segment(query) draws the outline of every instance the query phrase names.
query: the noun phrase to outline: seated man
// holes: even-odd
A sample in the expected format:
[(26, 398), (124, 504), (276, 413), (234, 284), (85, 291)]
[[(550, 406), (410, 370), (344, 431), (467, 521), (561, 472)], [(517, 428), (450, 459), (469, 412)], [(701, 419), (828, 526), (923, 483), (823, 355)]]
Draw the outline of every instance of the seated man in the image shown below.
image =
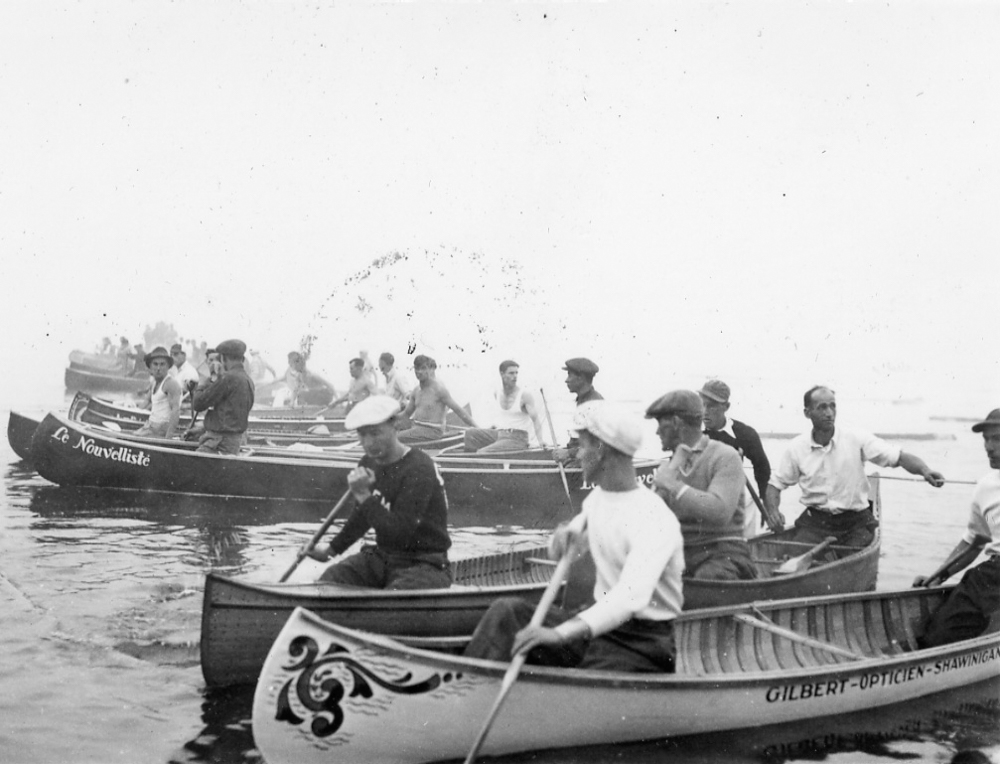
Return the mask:
[(400, 402), (401, 408), (405, 406), (408, 401), (412, 387), (411, 383), (406, 379), (402, 371), (394, 367), (394, 356), (388, 352), (383, 352), (379, 357), (379, 369), (386, 379), (385, 394)]
[(463, 422), (472, 427), (477, 427), (475, 422), (453, 398), (444, 383), (436, 379), (436, 362), (433, 358), (423, 355), (419, 355), (414, 358), (414, 372), (419, 384), (412, 394), (402, 417), (412, 420), (412, 426), (401, 430), (399, 437), (403, 443), (416, 443), (440, 439), (446, 430), (446, 416), (448, 409), (453, 410)]
[(632, 458), (644, 438), (640, 419), (610, 403), (596, 402), (578, 413), (580, 457), (585, 480), (596, 485), (584, 501), (580, 514), (556, 530), (550, 545), (550, 556), (556, 558), (589, 550), (596, 564), (595, 603), (575, 616), (553, 607), (539, 628), (530, 625), (534, 607), (518, 597), (496, 599), (477, 627), (464, 655), (506, 662), (523, 651), (529, 663), (611, 671), (673, 672), (675, 653), (673, 621), (680, 613), (683, 603), (681, 574), (684, 564), (682, 539), (678, 522), (653, 492), (637, 483)]
[(246, 344), (239, 340), (226, 340), (218, 345), (216, 350), (221, 358), (223, 373), (216, 378), (202, 381), (196, 389), (192, 401), (192, 408), (194, 412), (206, 411), (204, 432), (199, 439), (198, 452), (229, 454), (238, 454), (248, 425), (249, 414), (254, 402), (255, 386), (243, 367)]
[(172, 364), (169, 372), (170, 376), (178, 382), (182, 391), (186, 394), (192, 385), (196, 386), (200, 381), (200, 376), (196, 368), (187, 360), (187, 356), (181, 344), (177, 343), (171, 347)]
[(181, 388), (177, 380), (170, 376), (168, 371), (174, 363), (164, 347), (157, 347), (145, 356), (144, 360), (152, 375), (152, 384), (145, 403), (145, 408), (150, 409), (150, 416), (146, 423), (136, 431), (134, 435), (167, 438), (173, 437), (177, 432), (180, 412)]
[(982, 635), (991, 624), (991, 620), (1000, 617), (1000, 408), (992, 410), (985, 419), (972, 427), (972, 431), (982, 433), (991, 471), (977, 482), (974, 492), (969, 522), (965, 535), (936, 573), (926, 577), (917, 577), (913, 586), (937, 586), (972, 563), (985, 547), (987, 560), (966, 573), (944, 603), (928, 617), (917, 637), (920, 648), (934, 647)]
[(318, 580), (350, 585), (399, 590), (448, 587), (452, 583), (447, 553), (451, 543), (447, 528), (447, 501), (443, 480), (434, 461), (426, 453), (399, 443), (395, 420), (399, 414), (399, 404), (389, 396), (371, 396), (358, 404), (348, 414), (345, 423), (347, 429), (356, 430), (365, 454), (347, 478), (356, 506), (345, 525), (329, 544), (318, 545), (307, 553), (314, 559), (324, 561), (342, 554), (371, 528), (375, 529), (376, 543), (364, 547), (357, 553), (326, 568)]
[(528, 426), (533, 427), (540, 447), (545, 445), (540, 418), (532, 394), (520, 388), (517, 384), (519, 366), (514, 360), (504, 360), (499, 367), (502, 385), (502, 390), (496, 392), (495, 396), (499, 409), (495, 418), (500, 427), (486, 429), (476, 428), (465, 431), (465, 452), (496, 452), (524, 450), (530, 448)]
[(779, 508), (781, 490), (798, 483), (802, 493), (800, 501), (807, 508), (795, 521), (795, 541), (817, 544), (829, 536), (836, 537), (837, 544), (862, 547), (872, 543), (878, 522), (873, 514), (864, 462), (868, 461), (883, 467), (902, 467), (910, 473), (922, 476), (931, 486), (940, 487), (945, 481), (941, 474), (930, 469), (923, 460), (868, 433), (849, 430), (835, 426), (837, 410), (834, 390), (817, 385), (804, 394), (804, 414), (812, 423), (811, 431), (797, 436), (792, 440), (771, 477), (765, 497), (766, 514), (779, 530), (785, 523)]
[[(565, 363), (563, 368), (567, 373), (565, 381), (568, 390), (575, 395), (575, 402), (577, 407), (594, 400), (603, 400), (603, 396), (593, 387), (593, 380), (599, 370), (599, 366), (587, 357), (569, 358)], [(553, 448), (553, 458), (564, 465), (577, 461), (578, 439), (574, 436), (570, 438), (565, 448)]]
[(328, 407), (332, 409), (341, 403), (348, 401), (348, 410), (364, 399), (376, 394), (377, 386), (365, 371), (364, 360), (360, 358), (353, 358), (349, 364), (349, 370), (351, 381), (348, 391), (342, 396), (331, 402)]
[(674, 452), (670, 461), (661, 465), (654, 476), (654, 488), (678, 518), (684, 538), (685, 577), (711, 580), (740, 580), (757, 578), (756, 569), (743, 533), (744, 519), (745, 476), (740, 455), (730, 446), (711, 439), (702, 432), (704, 409), (701, 397), (694, 391), (676, 390), (663, 395), (647, 408), (646, 418), (656, 418), (662, 450)]

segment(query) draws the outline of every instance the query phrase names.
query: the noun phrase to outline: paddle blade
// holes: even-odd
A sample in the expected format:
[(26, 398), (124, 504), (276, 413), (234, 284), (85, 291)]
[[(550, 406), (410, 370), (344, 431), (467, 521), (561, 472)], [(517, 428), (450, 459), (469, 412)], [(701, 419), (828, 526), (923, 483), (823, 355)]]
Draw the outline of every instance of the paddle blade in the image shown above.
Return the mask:
[(788, 559), (783, 563), (774, 571), (774, 575), (786, 575), (798, 573), (807, 570), (812, 564), (816, 556), (827, 547), (836, 541), (836, 538), (831, 536), (826, 538), (821, 542), (804, 554)]

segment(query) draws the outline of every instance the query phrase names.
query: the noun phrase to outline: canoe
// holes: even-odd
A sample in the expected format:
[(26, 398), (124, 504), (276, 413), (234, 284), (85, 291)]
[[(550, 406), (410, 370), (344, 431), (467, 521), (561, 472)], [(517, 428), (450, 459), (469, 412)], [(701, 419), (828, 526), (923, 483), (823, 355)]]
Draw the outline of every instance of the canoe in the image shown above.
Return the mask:
[[(677, 673), (625, 673), (524, 666), (482, 746), (482, 754), (497, 755), (531, 750), (649, 740), (791, 722), (877, 708), (984, 681), (1000, 676), (1000, 631), (933, 649), (916, 649), (914, 625), (942, 602), (950, 587), (818, 597), (687, 612), (676, 620)], [(466, 658), (409, 647), (391, 639), (333, 625), (303, 609), (296, 609), (270, 650), (255, 691), (251, 720), (255, 743), (269, 764), (349, 761), (353, 764), (411, 763), (461, 758), (468, 752), (499, 691), (508, 664)]]
[[(330, 502), (347, 490), (346, 476), (357, 465), (357, 452), (315, 452), (254, 448), (235, 456), (194, 452), (177, 446), (178, 442), (149, 439), (139, 443), (98, 428), (88, 427), (59, 414), (49, 413), (36, 430), (30, 447), (35, 468), (43, 477), (57, 484), (233, 497)], [(437, 460), (448, 494), (450, 506), (486, 511), (494, 518), (507, 521), (510, 514), (527, 512), (535, 520), (546, 518), (554, 522), (558, 513), (569, 513), (568, 502), (557, 465), (552, 461), (487, 459), (470, 457), (442, 457)], [(592, 487), (583, 481), (581, 469), (571, 468), (564, 471), (576, 509)], [(645, 459), (636, 463), (639, 480), (650, 482), (658, 461)]]
[(303, 607), (347, 627), (390, 635), (409, 644), (445, 649), (468, 638), (492, 601), (498, 596), (518, 596), (537, 603), (551, 575), (551, 567), (532, 561), (546, 558), (545, 548), (533, 548), (451, 562), (454, 585), (450, 589), (390, 591), (345, 587), (329, 583), (250, 583), (211, 573), (207, 574), (203, 602), (200, 645), (202, 672), (208, 686), (255, 683), (271, 645), (295, 608)]
[(118, 374), (81, 369), (70, 366), (65, 369), (64, 380), (66, 389), (72, 391), (125, 393), (138, 394), (148, 389), (151, 378), (147, 373), (143, 373), (139, 376), (125, 376)]
[(31, 440), (40, 421), (11, 410), (9, 417), (7, 434), (9, 444), (17, 456), (22, 460), (27, 462), (31, 462)]

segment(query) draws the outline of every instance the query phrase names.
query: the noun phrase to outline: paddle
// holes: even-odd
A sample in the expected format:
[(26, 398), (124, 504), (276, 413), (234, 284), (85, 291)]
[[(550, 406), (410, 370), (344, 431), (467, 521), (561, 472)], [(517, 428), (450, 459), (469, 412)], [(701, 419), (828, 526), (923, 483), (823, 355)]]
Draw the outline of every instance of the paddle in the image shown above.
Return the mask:
[(333, 523), (351, 495), (351, 491), (347, 490), (329, 514), (310, 540), (307, 545), (300, 550), (295, 561), (279, 580), (279, 582), (285, 582), (291, 575), (302, 561), (319, 541)]
[[(545, 410), (546, 417), (548, 421), (554, 449), (556, 447), (557, 441), (553, 423), (545, 395), (544, 390), (540, 388), (540, 393)], [(560, 474), (564, 488), (565, 494), (570, 505), (571, 511), (575, 511), (567, 480), (564, 468), (561, 462), (556, 461)]]
[(797, 573), (805, 570), (809, 568), (817, 554), (836, 541), (836, 537), (829, 536), (804, 554), (789, 559), (776, 568), (773, 575), (785, 575)]
[[(514, 657), (503, 678), (500, 690), (463, 764), (472, 764), (496, 718), (501, 706), (509, 693), (526, 659), (526, 652), (521, 652)], [(568, 550), (560, 560), (535, 610), (529, 625), (540, 626), (553, 602), (571, 565), (572, 553)]]

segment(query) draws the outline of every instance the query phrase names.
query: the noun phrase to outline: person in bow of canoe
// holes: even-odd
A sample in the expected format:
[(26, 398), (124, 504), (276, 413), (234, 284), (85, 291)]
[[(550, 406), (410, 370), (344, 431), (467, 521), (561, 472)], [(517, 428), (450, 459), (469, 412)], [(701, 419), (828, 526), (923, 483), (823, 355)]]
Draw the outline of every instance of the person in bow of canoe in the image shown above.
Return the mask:
[(464, 437), (464, 448), (466, 452), (488, 453), (525, 450), (530, 448), (528, 427), (533, 427), (540, 447), (545, 445), (541, 420), (533, 394), (517, 385), (519, 366), (514, 360), (504, 360), (499, 366), (502, 388), (493, 395), (499, 409), (495, 413), (495, 420), (501, 427), (473, 428), (466, 431)]
[(479, 623), (465, 652), (465, 656), (504, 661), (525, 650), (528, 663), (613, 671), (672, 672), (676, 655), (672, 623), (683, 607), (681, 574), (685, 563), (680, 525), (657, 494), (637, 483), (632, 460), (644, 437), (641, 419), (610, 402), (596, 401), (577, 411), (575, 418), (580, 446), (579, 456), (585, 479), (596, 486), (584, 501), (579, 515), (557, 529), (550, 543), (550, 557), (557, 558), (589, 549), (596, 567), (594, 604), (574, 616), (558, 608), (551, 608), (541, 626), (530, 626), (534, 607), (520, 598), (502, 598), (495, 601)]
[(180, 343), (175, 343), (171, 348), (172, 365), (168, 373), (173, 378), (179, 383), (183, 393), (200, 382), (201, 378), (195, 366), (188, 361), (186, 353)]
[(204, 419), (205, 429), (199, 438), (198, 452), (230, 454), (238, 454), (248, 425), (249, 413), (254, 403), (255, 387), (243, 366), (246, 349), (245, 343), (236, 339), (223, 341), (215, 349), (221, 359), (223, 370), (221, 376), (202, 381), (195, 390), (191, 408), (196, 412), (207, 411)]
[(382, 589), (402, 590), (450, 587), (451, 575), (447, 554), (451, 541), (447, 530), (448, 508), (444, 482), (435, 462), (424, 452), (399, 442), (396, 424), (400, 411), (396, 399), (379, 395), (362, 400), (346, 415), (345, 428), (356, 431), (365, 454), (348, 476), (348, 486), (357, 505), (340, 531), (329, 543), (316, 545), (308, 553), (311, 558), (323, 562), (342, 554), (371, 529), (375, 530), (376, 544), (363, 546), (359, 552), (326, 568), (320, 577), (320, 581)]
[(414, 390), (403, 413), (403, 418), (412, 421), (412, 426), (401, 430), (399, 436), (402, 443), (414, 443), (439, 439), (446, 430), (446, 416), (448, 409), (453, 410), (460, 419), (471, 427), (479, 427), (454, 399), (442, 381), (436, 379), (436, 361), (427, 355), (419, 355), (414, 358), (414, 372), (419, 384)]
[(169, 438), (174, 436), (178, 428), (182, 390), (177, 380), (168, 374), (173, 364), (173, 360), (164, 347), (157, 347), (145, 356), (144, 360), (152, 376), (152, 384), (145, 402), (145, 408), (150, 409), (150, 417), (134, 434), (138, 436)]
[(663, 451), (673, 451), (670, 461), (662, 463), (654, 475), (653, 487), (679, 519), (684, 538), (686, 567), (685, 576), (709, 580), (743, 580), (757, 578), (756, 568), (743, 534), (746, 480), (739, 452), (724, 443), (709, 438), (703, 431), (704, 405), (699, 394), (690, 390), (674, 390), (660, 397), (647, 408), (646, 417), (655, 419)]
[[(603, 396), (593, 387), (593, 380), (599, 370), (599, 366), (588, 358), (584, 357), (567, 359), (562, 370), (567, 372), (565, 383), (568, 390), (576, 396), (575, 402), (577, 407), (591, 401), (603, 400)], [(554, 448), (552, 458), (564, 465), (577, 460), (577, 454), (579, 446), (578, 440), (575, 436), (570, 438), (565, 448)]]
[(806, 508), (795, 521), (794, 541), (816, 544), (833, 535), (838, 544), (861, 547), (872, 543), (878, 520), (874, 517), (864, 465), (867, 461), (883, 467), (901, 467), (912, 474), (919, 475), (934, 487), (941, 487), (946, 482), (942, 474), (929, 468), (923, 460), (867, 432), (850, 430), (835, 425), (837, 410), (835, 392), (826, 386), (815, 386), (804, 394), (804, 414), (812, 423), (811, 431), (796, 436), (790, 443), (770, 479), (765, 498), (766, 513), (781, 529), (785, 520), (779, 509), (781, 491), (797, 483), (802, 492), (800, 501)]
[(952, 575), (968, 567), (985, 548), (987, 560), (966, 573), (941, 607), (932, 613), (919, 631), (917, 641), (920, 648), (930, 648), (978, 636), (986, 631), (994, 620), (993, 628), (1000, 627), (1000, 549), (1000, 407), (990, 412), (985, 419), (973, 425), (972, 431), (982, 434), (991, 471), (978, 481), (974, 490), (969, 522), (963, 538), (938, 570), (929, 576), (916, 578), (913, 585), (917, 587), (939, 586)]

